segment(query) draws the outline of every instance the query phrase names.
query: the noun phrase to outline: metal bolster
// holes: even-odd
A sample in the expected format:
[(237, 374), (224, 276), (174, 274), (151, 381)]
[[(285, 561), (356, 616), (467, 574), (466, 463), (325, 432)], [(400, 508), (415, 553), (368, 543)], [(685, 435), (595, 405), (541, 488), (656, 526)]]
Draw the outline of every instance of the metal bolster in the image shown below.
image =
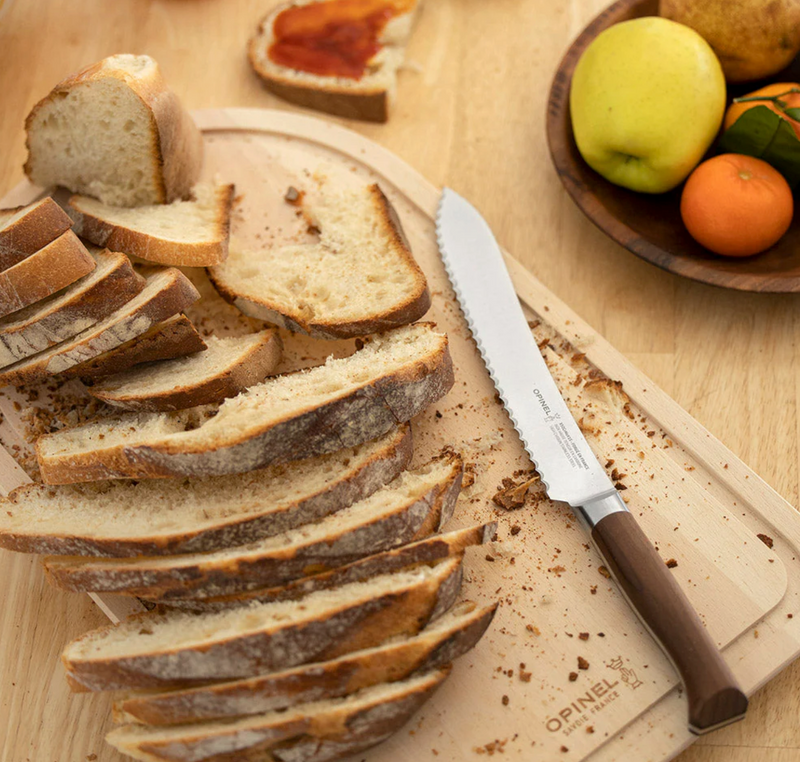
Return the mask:
[(599, 497), (575, 508), (576, 514), (583, 524), (590, 530), (594, 528), (602, 519), (609, 515), (614, 513), (628, 510), (626, 505), (622, 498), (615, 489), (613, 492)]

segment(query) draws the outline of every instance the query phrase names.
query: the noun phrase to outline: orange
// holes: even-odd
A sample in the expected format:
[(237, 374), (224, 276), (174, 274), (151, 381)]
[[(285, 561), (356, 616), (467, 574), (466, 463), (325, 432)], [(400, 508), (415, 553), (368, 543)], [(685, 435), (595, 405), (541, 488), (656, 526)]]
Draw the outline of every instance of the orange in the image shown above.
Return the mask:
[(681, 213), (683, 221), (692, 237), (712, 252), (730, 257), (744, 257), (764, 251), (778, 241), (790, 226), (793, 214), (793, 202), (792, 191), (783, 176), (769, 164), (757, 158), (735, 154), (724, 154), (701, 163), (688, 178), (681, 196)]
[[(750, 101), (743, 103), (733, 103), (726, 112), (724, 120), (724, 129), (728, 129), (745, 111), (759, 105), (765, 106), (789, 122), (800, 139), (800, 123), (785, 115), (775, 103), (770, 101)], [(778, 96), (794, 88), (800, 89), (800, 83), (775, 83), (767, 86), (742, 97), (760, 96)], [(800, 107), (800, 93), (792, 93), (781, 98), (786, 104), (786, 108), (795, 108)]]

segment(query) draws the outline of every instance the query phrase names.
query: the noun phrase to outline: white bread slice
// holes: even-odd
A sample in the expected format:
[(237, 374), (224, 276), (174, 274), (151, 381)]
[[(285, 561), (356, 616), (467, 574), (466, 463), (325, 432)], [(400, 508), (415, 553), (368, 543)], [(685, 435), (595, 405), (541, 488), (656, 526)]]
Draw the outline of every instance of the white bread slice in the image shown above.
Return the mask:
[(296, 738), (306, 744), (312, 739), (317, 743), (328, 738), (340, 741), (351, 727), (362, 729), (380, 719), (384, 737), (389, 725), (393, 731), (402, 726), (448, 676), (449, 666), (392, 683), (371, 686), (344, 698), (335, 698), (308, 703), (280, 712), (272, 712), (226, 721), (179, 725), (165, 728), (136, 725), (123, 726), (108, 733), (105, 740), (121, 751), (137, 760), (177, 762), (199, 762), (203, 760), (240, 760), (269, 759), (269, 748), (281, 742)]
[(156, 62), (151, 57), (122, 54), (106, 58), (65, 79), (33, 108), (26, 120), (28, 158), (24, 169), (32, 182), (42, 186), (61, 185), (76, 193), (84, 193), (116, 206), (134, 206), (169, 202), (187, 195), (198, 178), (202, 163), (203, 142), (200, 132), (173, 92), (166, 86)]
[(312, 594), (299, 601), (253, 604), (213, 613), (194, 614), (175, 611), (137, 615), (119, 624), (92, 630), (68, 644), (61, 655), (73, 690), (104, 690), (181, 687), (217, 680), (228, 680), (332, 658), (381, 643), (395, 635), (414, 634), (451, 607), (461, 586), (461, 558), (450, 558), (433, 567), (424, 566)]
[(242, 592), (201, 597), (199, 592), (193, 594), (198, 597), (165, 599), (141, 597), (167, 607), (197, 612), (216, 611), (253, 602), (263, 603), (287, 600), (296, 600), (311, 593), (336, 587), (422, 564), (432, 565), (445, 558), (463, 555), (466, 548), (493, 541), (496, 537), (497, 522), (489, 522), (435, 535), (403, 546), (371, 555), (340, 567), (299, 579), (277, 587), (258, 587), (251, 589), (242, 584)]
[(107, 376), (124, 372), (140, 364), (173, 359), (193, 355), (206, 350), (208, 346), (200, 335), (190, 319), (183, 314), (177, 314), (157, 324), (143, 334), (110, 350), (65, 371), (62, 375), (66, 377), (79, 377), (87, 385)]
[(148, 278), (142, 291), (104, 319), (69, 339), (33, 356), (17, 362), (0, 371), (0, 385), (33, 383), (64, 372), (143, 334), (155, 324), (181, 311), (198, 298), (199, 294), (187, 277), (177, 269), (171, 268), (157, 273)]
[(231, 203), (234, 195), (234, 185), (199, 184), (192, 189), (192, 201), (177, 200), (168, 205), (155, 205), (132, 208), (110, 206), (87, 196), (72, 196), (69, 201), (70, 214), (74, 221), (74, 229), (77, 234), (97, 245), (109, 247), (146, 261), (165, 265), (203, 267), (220, 264), (227, 258)]
[(68, 215), (49, 196), (26, 206), (0, 210), (0, 270), (5, 270), (43, 248), (71, 228), (72, 223)]
[(227, 548), (209, 553), (125, 559), (92, 559), (80, 556), (53, 556), (44, 560), (49, 582), (63, 589), (81, 592), (116, 592), (162, 599), (192, 597), (196, 595), (221, 595), (254, 586), (276, 586), (304, 576), (346, 564), (371, 553), (411, 542), (437, 531), (452, 515), (460, 487), (462, 463), (456, 455), (432, 462), (421, 468), (405, 472), (371, 495), (322, 519), (246, 545)]
[(73, 283), (89, 273), (95, 268), (95, 261), (74, 233), (68, 230), (43, 248), (0, 273), (0, 317), (6, 316), (48, 297)]
[[(379, 10), (394, 6), (398, 14), (390, 19), (378, 37), (382, 47), (370, 60), (362, 76), (325, 76), (284, 65), (270, 56), (270, 49), (276, 39), (275, 22), (283, 11), (301, 5), (325, 5), (317, 0), (296, 0), (278, 6), (263, 19), (249, 44), (248, 55), (250, 63), (268, 90), (286, 100), (301, 106), (349, 118), (386, 123), (396, 92), (397, 71), (403, 61), (405, 49), (419, 5), (415, 0), (395, 0), (385, 4)], [(362, 4), (368, 12), (374, 12), (374, 6)]]
[(376, 337), (349, 358), (332, 359), (313, 369), (271, 378), (212, 409), (198, 408), (172, 413), (132, 413), (87, 424), (39, 438), (36, 452), (45, 483), (70, 483), (112, 478), (218, 475), (247, 471), (273, 463), (316, 456), (374, 439), (401, 422), (407, 421), (450, 390), (454, 380), (446, 336), (435, 331), (432, 324), (422, 323), (396, 329)]
[(377, 646), (348, 654), (326, 662), (317, 662), (241, 680), (161, 693), (133, 693), (118, 699), (114, 705), (114, 722), (142, 723), (154, 725), (169, 725), (280, 710), (298, 704), (343, 696), (380, 683), (400, 680), (417, 671), (425, 671), (443, 667), (475, 646), (492, 621), (497, 605), (478, 607), (468, 600), (459, 603), (416, 635), (397, 637)]
[(316, 458), (279, 465), (239, 475), (190, 479), (127, 482), (123, 481), (60, 487), (30, 484), (15, 489), (4, 502), (0, 511), (0, 547), (23, 552), (101, 556), (157, 555), (211, 550), (255, 541), (320, 519), (366, 497), (397, 476), (407, 466), (412, 454), (411, 427), (403, 424), (375, 441)]
[(93, 385), (89, 390), (92, 395), (113, 406), (129, 410), (153, 411), (178, 410), (205, 404), (219, 403), (262, 381), (275, 370), (282, 353), (281, 338), (273, 328), (238, 337), (208, 337), (207, 350), (189, 357), (139, 367)]
[(413, 257), (396, 214), (377, 184), (350, 190), (337, 189), (324, 184), (320, 191), (305, 191), (302, 197), (305, 214), (319, 234), (319, 242), (267, 247), (252, 252), (232, 245), (227, 262), (210, 269), (210, 277), (220, 294), (249, 316), (270, 322), (295, 332), (306, 333), (319, 338), (342, 338), (369, 334), (412, 322), (423, 316), (431, 304), (425, 277)]
[(26, 358), (74, 336), (112, 313), (139, 293), (144, 287), (145, 280), (135, 273), (128, 258), (124, 254), (104, 250), (91, 254), (97, 263), (94, 270), (58, 293), (0, 320), (0, 369)]

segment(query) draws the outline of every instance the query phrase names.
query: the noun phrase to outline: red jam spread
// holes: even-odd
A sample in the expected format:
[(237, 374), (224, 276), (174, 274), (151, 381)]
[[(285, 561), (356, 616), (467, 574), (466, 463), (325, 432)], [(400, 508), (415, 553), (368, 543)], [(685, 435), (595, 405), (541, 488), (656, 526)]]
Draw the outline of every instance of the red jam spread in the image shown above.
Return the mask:
[(278, 15), (273, 25), (274, 39), (268, 54), (271, 61), (289, 68), (317, 75), (339, 77), (359, 80), (364, 74), (369, 62), (381, 48), (380, 36), (388, 20), (404, 10), (399, 3), (384, 0), (327, 0), (288, 8)]

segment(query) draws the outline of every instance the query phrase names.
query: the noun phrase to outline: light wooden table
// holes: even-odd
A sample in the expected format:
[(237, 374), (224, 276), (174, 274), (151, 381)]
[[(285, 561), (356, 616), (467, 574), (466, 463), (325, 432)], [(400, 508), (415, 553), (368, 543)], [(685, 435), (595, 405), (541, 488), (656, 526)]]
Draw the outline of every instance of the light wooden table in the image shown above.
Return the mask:
[[(393, 150), (435, 183), (450, 185), (473, 201), (485, 215), (503, 245), (792, 503), (798, 503), (798, 443), (800, 375), (800, 297), (740, 294), (687, 282), (644, 263), (609, 241), (582, 217), (561, 187), (549, 161), (544, 134), (545, 105), (550, 78), (568, 44), (588, 20), (604, 6), (605, 0), (428, 0), (410, 48), (410, 59), (418, 65), (401, 74), (397, 107), (388, 125), (347, 125)], [(264, 91), (246, 65), (245, 42), (271, 0), (18, 0), (0, 19), (0, 196), (19, 182), (25, 157), (23, 121), (31, 106), (62, 77), (88, 63), (117, 52), (148, 53), (159, 61), (167, 79), (188, 107), (245, 106), (292, 109)], [(0, 553), (0, 762), (115, 762), (122, 759), (101, 740), (110, 725), (108, 697), (71, 697), (58, 661), (63, 643), (106, 620), (86, 597), (55, 592), (45, 584), (36, 558)], [(680, 757), (681, 762), (800, 762), (800, 667), (790, 667), (754, 698), (746, 721), (702, 740)]]

